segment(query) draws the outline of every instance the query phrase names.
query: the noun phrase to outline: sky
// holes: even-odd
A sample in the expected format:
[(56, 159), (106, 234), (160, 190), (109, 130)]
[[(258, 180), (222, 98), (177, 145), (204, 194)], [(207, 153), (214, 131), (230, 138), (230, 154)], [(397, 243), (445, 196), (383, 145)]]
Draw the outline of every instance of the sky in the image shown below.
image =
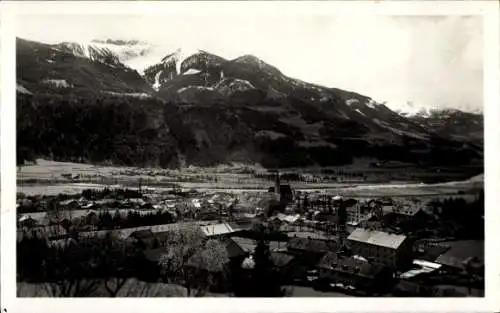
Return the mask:
[[(229, 59), (246, 54), (252, 54), (281, 70), (286, 75), (313, 83), (357, 92), (369, 96), (378, 101), (384, 101), (393, 109), (408, 109), (408, 103), (419, 108), (456, 108), (468, 111), (482, 110), (483, 79), (482, 66), (483, 62), (482, 21), (481, 17), (458, 16), (353, 16), (303, 15), (291, 16), (244, 16), (172, 15), (168, 16), (146, 15), (28, 15), (17, 27), (17, 37), (49, 43), (65, 41), (87, 42), (93, 39), (135, 39), (154, 44), (165, 55), (179, 48), (190, 49), (202, 49)], [(150, 61), (158, 63), (160, 56)]]

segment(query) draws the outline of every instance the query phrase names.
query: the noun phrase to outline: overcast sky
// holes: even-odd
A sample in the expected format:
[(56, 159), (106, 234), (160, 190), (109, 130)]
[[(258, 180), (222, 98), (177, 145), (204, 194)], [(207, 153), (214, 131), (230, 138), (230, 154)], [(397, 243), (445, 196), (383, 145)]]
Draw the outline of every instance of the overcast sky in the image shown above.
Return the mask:
[(451, 16), (447, 17), (395, 16), (310, 16), (264, 17), (220, 16), (216, 18), (205, 16), (132, 16), (116, 15), (82, 16), (27, 16), (18, 27), (17, 36), (49, 43), (64, 41), (85, 42), (95, 38), (134, 39), (145, 41), (164, 47), (165, 54), (179, 47), (203, 49), (227, 58), (232, 58), (245, 54), (253, 54), (278, 68), (287, 75), (310, 82), (359, 92), (380, 101), (386, 101), (392, 108), (404, 105), (409, 101), (420, 107), (451, 107), (469, 110), (482, 109), (482, 18)]

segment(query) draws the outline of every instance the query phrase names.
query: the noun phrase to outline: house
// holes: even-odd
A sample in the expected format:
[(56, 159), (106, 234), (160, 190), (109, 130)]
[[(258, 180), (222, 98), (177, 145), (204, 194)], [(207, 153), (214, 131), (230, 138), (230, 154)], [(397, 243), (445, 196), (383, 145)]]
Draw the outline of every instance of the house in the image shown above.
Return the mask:
[(362, 290), (370, 294), (383, 292), (389, 290), (393, 283), (393, 274), (390, 268), (382, 264), (364, 261), (358, 258), (347, 256), (342, 256), (334, 252), (328, 252), (317, 264), (319, 274), (318, 278), (322, 281), (328, 282), (332, 284), (340, 284), (345, 287), (350, 286), (358, 290)]
[(297, 256), (303, 264), (313, 266), (328, 252), (333, 251), (337, 251), (340, 246), (339, 242), (335, 240), (329, 240), (297, 237), (293, 237), (288, 241), (287, 248), (288, 252)]
[(384, 223), (388, 225), (399, 227), (403, 229), (407, 232), (416, 230), (425, 227), (430, 222), (430, 217), (421, 207), (417, 206), (392, 206), (390, 211), (386, 211), (383, 217)]
[(347, 238), (348, 244), (353, 253), (386, 265), (394, 269), (404, 268), (410, 266), (413, 258), (413, 246), (408, 237), (404, 235), (393, 234), (385, 232), (360, 228), (355, 228)]
[(325, 253), (329, 251), (336, 251), (339, 247), (339, 243), (335, 240), (328, 240), (308, 238), (294, 237), (289, 240), (287, 245), (287, 249), (291, 252), (296, 253), (305, 253), (309, 252), (314, 253)]
[(75, 210), (80, 208), (80, 205), (78, 201), (74, 199), (70, 199), (68, 200), (67, 200), (59, 202), (59, 204), (62, 209), (71, 210)]
[(474, 240), (464, 240), (460, 241), (449, 242), (450, 249), (438, 257), (435, 262), (439, 264), (442, 264), (445, 269), (456, 272), (466, 272), (484, 277), (484, 241)]
[(412, 279), (419, 276), (423, 274), (428, 274), (436, 272), (440, 272), (439, 271), (442, 266), (441, 264), (430, 262), (424, 260), (420, 260), (416, 259), (417, 260), (414, 260), (412, 264), (413, 264), (412, 269), (400, 274), (399, 277), (401, 279)]
[(221, 241), (225, 244), (228, 256), (228, 257), (232, 263), (238, 266), (240, 266), (243, 261), (249, 254), (249, 252), (247, 251), (234, 240), (231, 238), (222, 238)]
[(275, 267), (279, 268), (280, 269), (286, 268), (295, 258), (295, 256), (294, 255), (283, 252), (271, 252), (270, 257), (271, 260)]
[[(257, 241), (254, 239), (235, 236), (237, 237), (231, 237), (231, 241), (232, 240), (248, 254), (249, 254), (253, 253), (257, 245)], [(274, 241), (269, 241), (269, 245), (270, 251), (274, 252), (275, 251), (282, 251), (286, 250), (286, 246), (287, 246), (286, 242)]]

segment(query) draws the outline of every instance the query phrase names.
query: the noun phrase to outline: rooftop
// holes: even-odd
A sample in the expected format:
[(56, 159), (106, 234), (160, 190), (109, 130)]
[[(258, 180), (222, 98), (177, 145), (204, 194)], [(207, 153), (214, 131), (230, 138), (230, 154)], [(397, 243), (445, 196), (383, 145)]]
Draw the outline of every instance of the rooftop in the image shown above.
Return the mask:
[(332, 252), (328, 252), (320, 261), (317, 266), (324, 269), (339, 271), (355, 275), (372, 278), (379, 274), (384, 270), (384, 266), (380, 264), (366, 262), (352, 257), (341, 257), (336, 253)]
[(215, 224), (200, 226), (201, 230), (205, 236), (215, 236), (229, 234), (234, 232), (238, 230), (232, 228), (228, 223), (221, 223), (219, 224)]
[(421, 274), (427, 273), (431, 273), (441, 268), (441, 265), (436, 263), (430, 262), (423, 260), (414, 260), (413, 262), (414, 268), (408, 271), (401, 274), (399, 278), (405, 279), (414, 277)]
[(229, 258), (233, 258), (242, 256), (246, 255), (247, 251), (240, 245), (237, 242), (230, 238), (226, 238), (222, 241), (225, 243)]
[(295, 257), (292, 255), (282, 252), (271, 252), (270, 256), (271, 260), (275, 266), (280, 267), (284, 267), (288, 265)]
[[(241, 237), (231, 237), (232, 242), (233, 241), (241, 248), (246, 252), (251, 253), (253, 253), (257, 245), (257, 242), (253, 239)], [(275, 241), (271, 241), (270, 240), (269, 245), (271, 251), (278, 251), (283, 250), (287, 247), (287, 243), (283, 242)]]
[(301, 250), (315, 252), (319, 252), (336, 251), (339, 247), (339, 243), (334, 240), (326, 240), (295, 237), (290, 239), (287, 245), (287, 249)]
[(373, 245), (381, 246), (393, 249), (397, 249), (405, 240), (407, 237), (403, 235), (392, 234), (384, 232), (373, 230), (369, 230), (361, 228), (357, 228), (348, 236), (348, 240), (367, 243)]
[(438, 257), (435, 262), (441, 264), (460, 268), (464, 266), (467, 262), (484, 265), (484, 241), (474, 240), (465, 240), (463, 241), (446, 242), (451, 248), (447, 251)]

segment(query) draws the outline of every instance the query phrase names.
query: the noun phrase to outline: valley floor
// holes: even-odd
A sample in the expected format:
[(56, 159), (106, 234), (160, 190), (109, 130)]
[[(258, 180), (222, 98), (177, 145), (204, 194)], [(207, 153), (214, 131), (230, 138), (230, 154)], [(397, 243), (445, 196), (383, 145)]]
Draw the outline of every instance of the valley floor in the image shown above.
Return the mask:
[[(19, 167), (17, 175), (17, 191), (27, 195), (55, 195), (61, 193), (71, 194), (80, 192), (85, 189), (122, 188), (149, 190), (153, 192), (170, 191), (173, 187), (183, 190), (195, 189), (201, 192), (229, 192), (233, 193), (254, 192), (264, 192), (274, 183), (270, 180), (261, 178), (254, 174), (245, 173), (245, 168), (237, 167), (198, 168), (192, 167), (181, 170), (174, 170), (139, 168), (123, 167), (104, 167), (85, 164), (37, 160), (37, 164)], [(360, 168), (356, 171), (351, 167), (349, 173), (368, 173), (367, 179), (363, 180), (346, 175), (336, 179), (327, 179), (335, 176), (321, 175), (317, 174), (320, 169), (316, 169), (316, 173), (294, 171), (306, 177), (307, 180), (283, 181), (299, 191), (337, 193), (354, 197), (372, 197), (379, 196), (404, 197), (408, 196), (429, 197), (444, 196), (449, 197), (459, 194), (473, 194), (484, 186), (483, 175), (478, 175), (471, 178), (466, 174), (470, 169), (462, 173), (456, 172), (435, 173), (435, 169), (429, 169), (427, 176), (440, 176), (439, 180), (446, 178), (446, 182), (426, 184), (416, 178), (396, 179), (400, 172), (411, 171), (411, 169), (372, 169)], [(253, 168), (254, 173), (265, 170)]]

